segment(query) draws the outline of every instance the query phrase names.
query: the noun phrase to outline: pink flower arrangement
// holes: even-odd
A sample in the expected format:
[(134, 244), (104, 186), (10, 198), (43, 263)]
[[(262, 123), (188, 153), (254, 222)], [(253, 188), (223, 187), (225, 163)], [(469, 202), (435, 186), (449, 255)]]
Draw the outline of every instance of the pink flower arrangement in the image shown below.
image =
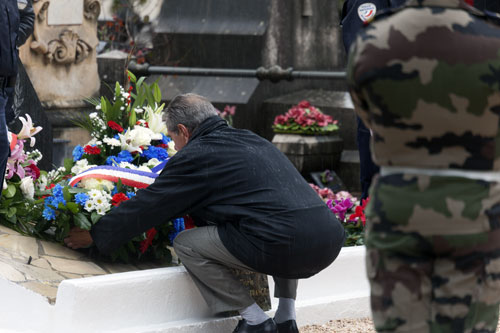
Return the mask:
[(277, 133), (307, 134), (312, 135), (330, 134), (338, 130), (338, 121), (333, 119), (332, 117), (323, 113), (317, 108), (313, 106), (307, 101), (304, 100), (290, 109), (283, 115), (278, 115), (275, 119), (273, 125), (273, 130)]

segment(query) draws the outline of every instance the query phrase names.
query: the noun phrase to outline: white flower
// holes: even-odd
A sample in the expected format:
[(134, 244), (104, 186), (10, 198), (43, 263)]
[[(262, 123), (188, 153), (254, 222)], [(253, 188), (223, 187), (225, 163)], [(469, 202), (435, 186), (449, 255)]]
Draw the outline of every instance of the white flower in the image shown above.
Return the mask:
[(175, 155), (177, 151), (175, 149), (175, 145), (174, 141), (170, 141), (167, 145), (168, 146), (167, 151), (169, 156), (171, 156)]
[(93, 178), (85, 178), (87, 179), (82, 179), (79, 184), (79, 187), (82, 187), (89, 190), (106, 190), (111, 191), (114, 187), (115, 186), (111, 181)]
[(132, 169), (134, 170), (138, 169), (137, 166), (134, 165), (128, 162), (123, 162), (125, 161), (121, 162), (120, 161), (119, 167), (124, 168)]
[(8, 185), (4, 176), (3, 187), (2, 185), (2, 190), (6, 190), (8, 187)]
[(89, 114), (89, 118), (92, 119), (98, 118), (96, 117), (98, 116), (97, 112), (93, 112)]
[(109, 209), (109, 207), (104, 207), (100, 206), (102, 207), (96, 207), (96, 212), (100, 215), (105, 215), (106, 213)]
[(34, 196), (34, 192), (35, 190), (33, 180), (31, 177), (26, 177), (22, 179), (20, 184), (20, 188), (25, 198), (28, 199), (33, 200)]
[(37, 179), (36, 186), (39, 191), (45, 190), (46, 186), (47, 186), (48, 182), (47, 176), (45, 174), (41, 174), (39, 178)]
[(30, 145), (32, 148), (35, 144), (36, 139), (35, 141), (34, 135), (35, 135), (42, 130), (42, 127), (38, 126), (37, 127), (33, 127), (33, 123), (31, 117), (27, 113), (25, 118), (21, 116), (19, 118), (23, 125), (21, 130), (18, 135), (18, 139), (30, 139)]
[(140, 146), (149, 146), (151, 142), (153, 136), (156, 134), (148, 128), (140, 126), (136, 126), (131, 131), (130, 129), (124, 134), (119, 134), (121, 145), (122, 150), (126, 150), (130, 152), (138, 151), (142, 153)]
[(110, 146), (114, 146), (118, 147), (121, 146), (121, 142), (118, 139), (106, 137), (106, 138), (103, 139), (103, 142)]
[(78, 161), (77, 161), (73, 167), (72, 166), (71, 173), (72, 173), (76, 175), (88, 169), (89, 164), (88, 163), (87, 159), (82, 159)]
[(151, 170), (148, 166), (144, 165), (140, 165), (142, 166), (139, 166), (138, 170), (140, 171), (151, 172)]
[[(156, 108), (156, 110), (153, 110), (150, 106), (146, 106), (147, 119), (148, 123), (150, 129), (155, 133), (161, 134), (162, 133), (166, 135), (167, 134), (167, 130), (166, 125), (163, 121), (163, 117), (162, 112), (164, 105), (163, 103), (161, 106)], [(157, 140), (161, 140), (161, 136), (160, 138)]]
[(99, 140), (95, 138), (92, 139), (86, 144), (92, 146), (97, 146), (102, 145), (102, 141)]
[(144, 109), (140, 108), (136, 108), (135, 110), (136, 114), (140, 114), (144, 112)]
[(120, 107), (121, 112), (122, 111), (125, 110), (125, 107), (121, 106), (123, 107)]
[(87, 202), (85, 204), (84, 209), (89, 212), (92, 212), (94, 210), (95, 206), (93, 201), (91, 200), (87, 200)]
[(99, 104), (95, 106), (96, 111), (97, 110), (101, 110), (101, 105)]
[(150, 169), (151, 169), (160, 164), (162, 162), (155, 158), (153, 158), (148, 161), (148, 162), (143, 165), (147, 167)]

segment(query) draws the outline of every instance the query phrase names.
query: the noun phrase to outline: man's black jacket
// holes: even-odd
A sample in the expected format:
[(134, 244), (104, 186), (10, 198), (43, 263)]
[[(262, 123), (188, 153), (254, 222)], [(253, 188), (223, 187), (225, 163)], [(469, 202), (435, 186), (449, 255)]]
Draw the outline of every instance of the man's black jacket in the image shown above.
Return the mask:
[(248, 131), (229, 127), (224, 120), (216, 116), (206, 120), (194, 132), (187, 145), (171, 158), (155, 182), (147, 188), (139, 191), (136, 197), (123, 203), (101, 219), (90, 232), (100, 252), (109, 253), (135, 236), (170, 219), (188, 214), (193, 217), (198, 226), (217, 225), (222, 242), (231, 253), (245, 264), (259, 272), (285, 278), (304, 278), (315, 274), (333, 262), (343, 245), (345, 234), (342, 226), (325, 204), (311, 188), (286, 157), (268, 141)]

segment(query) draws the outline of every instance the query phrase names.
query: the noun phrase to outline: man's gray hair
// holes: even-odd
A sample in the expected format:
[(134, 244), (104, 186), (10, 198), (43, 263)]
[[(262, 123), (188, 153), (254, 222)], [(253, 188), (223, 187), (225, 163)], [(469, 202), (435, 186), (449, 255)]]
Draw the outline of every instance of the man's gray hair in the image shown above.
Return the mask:
[(210, 117), (218, 115), (218, 113), (214, 106), (204, 97), (193, 93), (177, 95), (169, 104), (165, 113), (165, 121), (167, 126), (167, 130), (176, 134), (178, 133), (178, 124), (183, 124), (189, 131), (191, 133), (205, 120)]

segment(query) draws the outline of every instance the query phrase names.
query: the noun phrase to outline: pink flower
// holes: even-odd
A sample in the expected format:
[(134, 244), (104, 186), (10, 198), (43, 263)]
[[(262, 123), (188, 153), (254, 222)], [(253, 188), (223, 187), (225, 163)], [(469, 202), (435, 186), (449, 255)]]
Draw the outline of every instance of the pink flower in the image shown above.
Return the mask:
[(300, 102), (299, 101), (298, 106), (301, 108), (309, 108), (311, 106), (310, 102), (306, 101), (308, 100), (304, 100)]

